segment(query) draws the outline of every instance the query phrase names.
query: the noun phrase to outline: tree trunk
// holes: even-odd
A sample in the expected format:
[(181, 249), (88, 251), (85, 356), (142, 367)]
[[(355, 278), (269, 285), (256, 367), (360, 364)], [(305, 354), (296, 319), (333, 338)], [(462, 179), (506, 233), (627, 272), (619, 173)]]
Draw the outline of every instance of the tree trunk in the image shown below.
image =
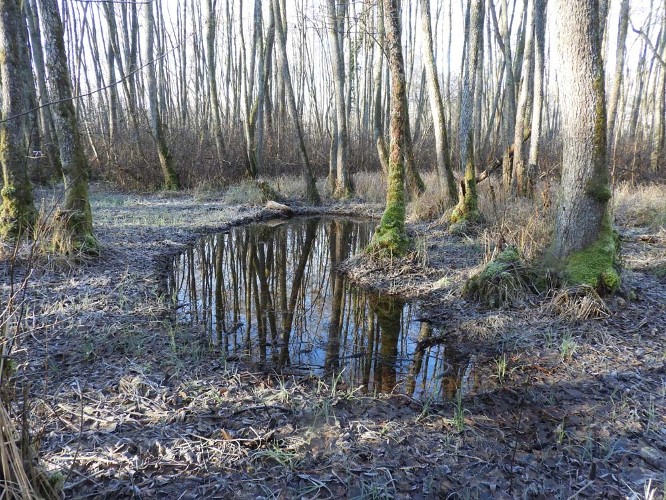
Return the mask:
[[(92, 218), (88, 188), (89, 168), (81, 139), (73, 99), (72, 88), (65, 49), (63, 28), (58, 8), (58, 0), (39, 0), (44, 32), (45, 59), (49, 79), (51, 100), (57, 102), (52, 107), (53, 117), (59, 145), (66, 193), (65, 198), (65, 210), (66, 226), (74, 246), (84, 251), (97, 252), (97, 243), (93, 235)], [(66, 243), (56, 241), (54, 246), (66, 249)]]
[(282, 80), (285, 89), (287, 105), (296, 131), (298, 146), (302, 164), (302, 173), (306, 188), (306, 197), (312, 204), (320, 204), (320, 198), (317, 189), (314, 176), (306, 148), (304, 136), (301, 124), (301, 119), (298, 113), (287, 57), (286, 44), (286, 33), (283, 24), (283, 18), (281, 11), (279, 0), (272, 0), (275, 22), (277, 46), (278, 66), (281, 72)]
[(484, 0), (471, 0), (469, 22), (466, 30), (469, 36), (468, 43), (467, 57), (463, 79), (463, 83), (459, 132), (461, 166), (464, 170), (464, 180), (460, 182), (459, 193), (459, 201), (451, 216), (451, 222), (456, 223), (466, 221), (473, 222), (479, 218), (474, 159), (473, 128), (472, 119), (474, 115), (474, 98), (479, 48), (483, 41), (484, 5)]
[[(658, 81), (656, 85), (656, 95), (655, 106), (656, 120), (653, 128), (652, 137), (652, 145), (650, 161), (651, 171), (657, 173), (660, 167), (663, 159), (663, 152), (666, 129), (664, 117), (666, 113), (666, 66), (661, 64)], [(662, 20), (660, 56), (661, 61), (666, 61), (666, 11)], [(663, 1), (664, 6), (666, 9), (666, 0)]]
[(3, 56), (0, 60), (0, 75), (2, 83), (2, 117), (4, 121), (0, 125), (0, 161), (3, 173), (2, 208), (0, 215), (0, 239), (10, 239), (28, 234), (35, 223), (36, 211), (34, 206), (32, 188), (28, 175), (28, 167), (26, 151), (27, 146), (23, 128), (23, 117), (12, 118), (26, 111), (23, 87), (26, 83), (23, 78), (29, 66), (29, 60), (22, 57), (23, 34), (27, 36), (25, 23), (19, 3), (14, 0), (0, 0), (0, 46)]
[(616, 237), (613, 232), (608, 203), (611, 197), (606, 159), (606, 118), (603, 64), (601, 53), (597, 0), (583, 0), (573, 3), (567, 0), (555, 0), (555, 11), (558, 24), (560, 64), (559, 68), (560, 98), (562, 113), (563, 160), (560, 199), (556, 217), (554, 241), (546, 261), (553, 260), (561, 267), (566, 281), (575, 284), (585, 283), (600, 289), (614, 291), (619, 286), (620, 278), (614, 266), (616, 259)]
[(405, 68), (403, 59), (398, 8), (397, 0), (383, 0), (391, 81), (390, 149), (386, 207), (380, 223), (373, 237), (369, 247), (370, 252), (393, 256), (399, 256), (405, 253), (409, 244), (409, 239), (405, 230), (405, 176), (404, 153), (403, 149), (405, 144), (406, 89)]
[(343, 44), (344, 34), (340, 28), (343, 20), (337, 18), (344, 13), (344, 6), (337, 12), (336, 7), (337, 0), (327, 0), (328, 35), (331, 52), (335, 108), (336, 108), (336, 138), (333, 139), (336, 146), (336, 166), (333, 196), (339, 199), (349, 198), (353, 190), (348, 171), (349, 142), (347, 126), (348, 110), (346, 106), (344, 88), (345, 81), (344, 66), (344, 55)]
[(438, 179), (440, 183), (445, 179), (448, 192), (451, 203), (456, 199), (457, 190), (451, 164), (444, 109), (437, 72), (433, 48), (430, 7), (430, 0), (422, 0), (421, 17), (425, 48), (425, 63), (433, 125), (434, 131), (436, 151)]
[(522, 63), (522, 68), (521, 83), (516, 116), (514, 135), (513, 175), (515, 179), (516, 188), (518, 193), (522, 195), (526, 195), (528, 190), (528, 182), (523, 148), (525, 131), (526, 127), (528, 108), (528, 102), (530, 85), (529, 81), (533, 75), (532, 67), (533, 41), (535, 13), (535, 0), (530, 0), (527, 5), (527, 14), (525, 28), (525, 45)]
[[(150, 64), (146, 67), (145, 72), (147, 79), (149, 107), (149, 115), (151, 130), (152, 134), (157, 146), (157, 150), (164, 180), (164, 188), (168, 190), (176, 190), (180, 188), (180, 182), (173, 165), (173, 160), (164, 133), (159, 107), (156, 74), (154, 64)], [(152, 6), (152, 1), (143, 5), (145, 37), (144, 42), (144, 64), (153, 61), (154, 57), (154, 22)]]
[[(26, 0), (23, 4), (25, 10), (29, 28), (34, 71), (39, 93), (39, 102), (42, 106), (49, 101), (45, 71), (45, 64), (39, 25), (39, 18), (37, 6), (34, 0)], [(51, 178), (62, 178), (62, 169), (52, 114), (49, 106), (45, 106), (40, 109), (40, 122), (42, 134), (42, 144), (45, 149), (51, 169)]]
[(546, 24), (546, 0), (535, 0), (535, 13), (539, 13), (539, 15), (535, 15), (534, 34), (535, 45), (534, 50), (534, 93), (529, 155), (528, 163), (527, 184), (526, 194), (531, 195), (536, 185), (536, 181), (538, 169), (538, 162), (539, 144), (541, 136), (543, 107), (544, 85), (545, 30)]
[(388, 165), (389, 161), (388, 158), (389, 154), (384, 135), (382, 115), (383, 115), (382, 96), (382, 77), (385, 42), (385, 36), (383, 6), (379, 1), (377, 8), (377, 13), (378, 51), (373, 72), (374, 95), (373, 102), (374, 109), (373, 114), (373, 133), (376, 146), (381, 167), (386, 178), (389, 170)]

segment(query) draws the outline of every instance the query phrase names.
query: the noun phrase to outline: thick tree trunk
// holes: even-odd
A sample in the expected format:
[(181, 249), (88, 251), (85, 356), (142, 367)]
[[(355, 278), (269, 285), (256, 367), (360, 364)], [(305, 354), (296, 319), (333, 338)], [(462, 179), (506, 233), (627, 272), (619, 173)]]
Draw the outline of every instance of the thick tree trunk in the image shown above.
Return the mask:
[[(65, 197), (66, 225), (74, 245), (84, 251), (97, 252), (97, 243), (93, 235), (92, 220), (88, 188), (89, 169), (78, 127), (74, 104), (70, 77), (65, 49), (63, 28), (59, 13), (57, 0), (39, 0), (44, 32), (44, 41), (47, 71), (49, 78), (51, 100), (57, 102), (51, 107), (58, 140), (66, 193)], [(56, 246), (66, 247), (64, 242), (55, 242)]]
[(601, 289), (614, 290), (619, 286), (619, 275), (615, 269), (616, 245), (608, 205), (611, 196), (606, 158), (606, 117), (603, 62), (601, 56), (597, 0), (583, 0), (573, 3), (566, 0), (555, 0), (555, 11), (558, 22), (560, 65), (559, 77), (562, 118), (563, 161), (560, 200), (556, 216), (554, 240), (549, 257), (561, 266), (565, 279), (572, 283), (585, 283)]
[(36, 221), (36, 213), (33, 201), (32, 187), (28, 176), (27, 149), (23, 127), (23, 117), (11, 118), (25, 112), (27, 102), (24, 97), (24, 76), (29, 67), (29, 59), (24, 58), (22, 52), (23, 35), (27, 36), (25, 24), (19, 3), (14, 0), (0, 0), (0, 48), (3, 56), (0, 60), (0, 76), (2, 83), (2, 117), (5, 121), (0, 124), (0, 162), (3, 174), (2, 207), (0, 214), (0, 239), (9, 239), (25, 235), (31, 236), (30, 231)]

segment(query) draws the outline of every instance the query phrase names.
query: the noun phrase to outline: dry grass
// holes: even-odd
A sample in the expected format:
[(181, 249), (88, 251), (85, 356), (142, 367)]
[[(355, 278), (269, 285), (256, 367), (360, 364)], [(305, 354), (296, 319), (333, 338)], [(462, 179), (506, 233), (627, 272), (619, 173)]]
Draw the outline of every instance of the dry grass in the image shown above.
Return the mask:
[[(544, 198), (540, 195), (535, 199), (515, 198), (504, 195), (499, 188), (495, 188), (491, 183), (482, 186), (479, 193), (480, 212), (485, 216), (487, 223), (487, 228), (484, 233), (484, 240), (486, 248), (491, 250), (497, 244), (507, 244), (517, 248), (521, 256), (527, 261), (531, 261), (539, 259), (550, 242), (554, 220), (554, 206), (544, 202)], [(549, 186), (540, 186), (537, 193), (549, 192)], [(548, 200), (553, 198), (548, 194), (545, 199)]]
[(385, 203), (386, 199), (386, 181), (383, 175), (379, 172), (359, 172), (354, 175), (353, 179), (355, 190), (355, 199), (369, 203)]
[(610, 317), (610, 310), (606, 304), (593, 287), (582, 285), (574, 287), (567, 288), (557, 291), (553, 297), (548, 307), (553, 312), (570, 321), (579, 321), (596, 318)]
[(250, 181), (244, 180), (237, 184), (230, 186), (223, 196), (223, 202), (230, 205), (243, 204), (262, 205), (265, 201), (264, 194), (255, 181)]
[(628, 183), (623, 183), (615, 187), (613, 202), (613, 207), (617, 223), (627, 227), (648, 227), (652, 229), (664, 228), (666, 224), (666, 184), (652, 184), (641, 186), (633, 186)]

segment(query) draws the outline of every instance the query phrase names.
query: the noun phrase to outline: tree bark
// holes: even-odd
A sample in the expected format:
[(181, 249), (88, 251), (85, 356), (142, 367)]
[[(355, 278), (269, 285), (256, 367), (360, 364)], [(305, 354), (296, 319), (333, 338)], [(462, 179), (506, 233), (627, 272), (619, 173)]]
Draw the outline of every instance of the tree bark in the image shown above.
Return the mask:
[(603, 63), (599, 30), (598, 0), (583, 0), (573, 3), (566, 0), (555, 0), (555, 11), (558, 21), (560, 98), (562, 113), (563, 166), (559, 201), (555, 225), (554, 241), (547, 259), (553, 259), (562, 269), (565, 280), (574, 284), (584, 283), (602, 289), (613, 291), (619, 286), (620, 278), (615, 268), (616, 252), (616, 238), (613, 232), (608, 204), (611, 196), (606, 158), (606, 118)]
[[(159, 107), (157, 82), (155, 66), (151, 63), (145, 69), (147, 81), (149, 106), (149, 118), (151, 130), (156, 145), (163, 176), (164, 184), (164, 188), (168, 190), (176, 190), (180, 188), (180, 182), (173, 165), (173, 160), (164, 134), (162, 120)], [(143, 7), (145, 36), (144, 43), (144, 64), (153, 61), (154, 57), (154, 20), (152, 7), (153, 3), (148, 1)]]
[(463, 80), (459, 133), (461, 166), (465, 170), (464, 179), (460, 184), (458, 196), (458, 203), (451, 216), (451, 222), (456, 223), (466, 221), (473, 222), (479, 218), (474, 159), (473, 128), (472, 120), (474, 115), (474, 100), (479, 47), (483, 42), (484, 0), (471, 0), (469, 24), (466, 30), (469, 37), (467, 55)]
[[(58, 8), (58, 0), (39, 0), (44, 32), (45, 59), (47, 72), (49, 77), (51, 100), (57, 102), (52, 107), (53, 117), (59, 145), (64, 181), (66, 192), (64, 205), (66, 226), (75, 247), (87, 252), (96, 252), (98, 248), (93, 234), (92, 219), (88, 188), (89, 168), (81, 139), (73, 99), (72, 87), (65, 49), (63, 28)], [(65, 242), (56, 242), (56, 246), (66, 250)]]
[(531, 195), (536, 185), (536, 181), (538, 169), (538, 163), (539, 145), (541, 136), (543, 107), (544, 85), (545, 30), (546, 24), (546, 0), (535, 0), (535, 13), (540, 15), (535, 15), (534, 34), (534, 83), (533, 87), (534, 91), (531, 132), (528, 165), (526, 194)]
[(283, 24), (283, 17), (281, 11), (279, 0), (272, 0), (275, 22), (277, 46), (278, 66), (281, 72), (282, 80), (285, 89), (287, 105), (296, 131), (296, 137), (302, 164), (302, 175), (305, 183), (306, 197), (312, 204), (319, 204), (321, 200), (316, 185), (314, 176), (306, 148), (305, 141), (294, 93), (287, 57), (286, 44), (286, 33)]
[(430, 7), (430, 0), (421, 0), (421, 17), (425, 49), (424, 56), (430, 103), (435, 139), (438, 179), (440, 184), (444, 178), (451, 204), (456, 198), (457, 191), (452, 169), (448, 140), (445, 115), (435, 61), (433, 46)]
[(0, 125), (0, 161), (3, 173), (2, 206), (0, 213), (0, 239), (11, 239), (29, 234), (36, 221), (36, 211), (34, 206), (32, 188), (28, 175), (28, 165), (26, 151), (27, 145), (23, 129), (24, 117), (11, 118), (26, 111), (26, 101), (23, 88), (26, 83), (23, 78), (29, 67), (29, 60), (22, 57), (22, 44), (25, 40), (21, 34), (27, 35), (25, 21), (22, 15), (19, 3), (14, 0), (0, 0), (0, 48), (3, 56), (0, 60), (0, 76), (2, 84), (2, 116), (4, 120)]
[(523, 148), (528, 109), (528, 103), (530, 84), (529, 82), (533, 75), (532, 67), (533, 41), (535, 12), (535, 1), (532, 0), (527, 3), (527, 14), (525, 28), (525, 45), (522, 63), (522, 68), (521, 83), (517, 108), (514, 135), (513, 177), (515, 177), (515, 181), (517, 192), (522, 195), (528, 194), (528, 181)]
[[(353, 190), (348, 171), (349, 141), (347, 124), (348, 116), (348, 109), (346, 105), (344, 89), (345, 82), (344, 63), (344, 53), (343, 46), (344, 34), (340, 28), (342, 20), (337, 18), (342, 14), (336, 8), (337, 0), (327, 0), (326, 4), (327, 8), (329, 45), (331, 49), (334, 95), (336, 113), (335, 117), (336, 123), (336, 138), (334, 138), (336, 162), (335, 179), (333, 183), (333, 197), (340, 199), (350, 198)], [(344, 12), (344, 7), (340, 10)]]
[(405, 230), (405, 167), (404, 160), (406, 101), (406, 87), (405, 68), (403, 59), (398, 8), (397, 0), (383, 0), (384, 13), (391, 80), (390, 149), (386, 207), (379, 226), (375, 232), (369, 247), (370, 252), (393, 256), (399, 256), (405, 253), (409, 244), (409, 239)]

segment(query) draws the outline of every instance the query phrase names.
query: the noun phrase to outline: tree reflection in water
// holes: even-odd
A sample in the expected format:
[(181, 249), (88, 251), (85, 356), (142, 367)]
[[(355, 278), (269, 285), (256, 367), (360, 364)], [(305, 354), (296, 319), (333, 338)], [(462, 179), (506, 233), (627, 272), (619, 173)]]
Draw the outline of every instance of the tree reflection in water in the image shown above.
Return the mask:
[(442, 331), (414, 319), (414, 306), (392, 296), (379, 296), (352, 285), (337, 270), (338, 265), (368, 245), (376, 223), (339, 218), (304, 218), (232, 228), (226, 232), (205, 237), (174, 259), (169, 279), (169, 289), (177, 309), (178, 320), (201, 326), (210, 340), (227, 356), (232, 355), (265, 368), (300, 370), (329, 376), (342, 372), (347, 381), (370, 392), (402, 391), (414, 396), (439, 394), (450, 399), (460, 387), (470, 361), (463, 356), (453, 354), (453, 346), (441, 343)]

